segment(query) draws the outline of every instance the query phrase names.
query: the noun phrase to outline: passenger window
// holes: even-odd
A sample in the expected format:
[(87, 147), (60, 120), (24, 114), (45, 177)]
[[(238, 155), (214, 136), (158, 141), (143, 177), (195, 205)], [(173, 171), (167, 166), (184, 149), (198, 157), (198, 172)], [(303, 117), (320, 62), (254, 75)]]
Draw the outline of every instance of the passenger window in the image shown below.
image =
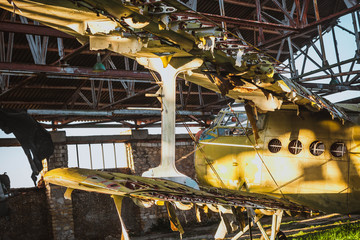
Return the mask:
[(347, 150), (346, 151), (346, 147), (345, 143), (341, 142), (336, 142), (332, 144), (330, 150), (331, 154), (335, 157), (343, 157), (345, 154)]
[(273, 153), (276, 153), (280, 151), (282, 147), (281, 141), (278, 139), (273, 139), (269, 141), (268, 146), (269, 151)]
[(311, 154), (315, 156), (320, 156), (325, 150), (325, 146), (323, 142), (319, 141), (315, 141), (311, 143), (310, 148), (310, 150), (309, 148)]
[(289, 144), (288, 148), (290, 152), (291, 153), (295, 155), (299, 154), (302, 150), (302, 143), (298, 140), (292, 140)]

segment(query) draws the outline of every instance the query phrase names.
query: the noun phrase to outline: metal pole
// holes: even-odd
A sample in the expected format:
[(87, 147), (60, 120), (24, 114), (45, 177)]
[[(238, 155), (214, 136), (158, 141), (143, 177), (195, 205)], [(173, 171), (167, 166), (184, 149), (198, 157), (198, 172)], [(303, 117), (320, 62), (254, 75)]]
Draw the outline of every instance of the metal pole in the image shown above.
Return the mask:
[(80, 167), (79, 160), (79, 155), (78, 144), (76, 144), (76, 148), (77, 162), (77, 167)]
[[(356, 43), (357, 48), (356, 53), (356, 57), (359, 57), (360, 55), (360, 40), (359, 40), (360, 38), (357, 26), (355, 14), (353, 12), (352, 15), (351, 13), (352, 17), (352, 18), (354, 30)], [(358, 61), (359, 63), (359, 60)]]
[(182, 111), (184, 108), (184, 99), (182, 86), (182, 82), (179, 81), (178, 84), (179, 95), (180, 99), (181, 107)]
[(91, 169), (93, 169), (92, 157), (91, 144), (88, 144), (89, 146), (90, 162)]
[[(339, 55), (338, 46), (335, 33), (334, 27), (332, 27), (332, 30), (333, 42), (336, 55), (337, 63), (341, 62), (340, 61)], [(338, 69), (339, 73), (342, 73), (341, 65), (338, 65)], [(343, 84), (344, 80), (343, 82), (343, 76), (340, 76), (340, 79)]]
[[(256, 5), (256, 13), (257, 19), (260, 23), (262, 20), (261, 11), (261, 7), (260, 0), (257, 0), (255, 1)], [(261, 27), (259, 27), (259, 44), (260, 44), (265, 40), (263, 32), (263, 28)]]
[(248, 220), (249, 230), (250, 239), (252, 240), (253, 239), (252, 234), (252, 230), (251, 225), (252, 221), (250, 216), (248, 216)]
[(303, 75), (305, 70), (306, 63), (308, 56), (308, 54), (309, 46), (306, 46), (306, 49), (304, 55), (303, 53), (304, 57), (303, 64), (302, 66), (301, 75)]
[[(317, 27), (318, 28), (318, 32), (320, 40), (321, 51), (322, 55), (323, 66), (324, 66), (328, 65), (325, 52), (325, 48), (323, 39), (322, 34), (322, 27), (320, 23)], [(315, 16), (316, 17), (316, 21), (319, 21), (320, 19), (320, 17), (318, 7), (317, 0), (313, 0)]]
[(117, 164), (116, 151), (115, 143), (113, 143), (114, 155), (115, 164), (115, 168), (117, 168)]
[[(225, 15), (224, 0), (219, 0), (220, 15), (222, 16), (226, 16)], [(224, 32), (224, 36), (226, 34), (227, 26), (226, 27), (226, 22), (222, 21), (221, 24), (222, 24), (222, 28)]]
[(288, 44), (290, 59), (289, 58), (290, 63), (291, 73), (292, 78), (296, 78), (298, 74), (297, 73), (296, 67), (295, 64), (294, 55), (292, 45), (291, 38), (289, 37), (287, 38)]
[(105, 163), (104, 152), (103, 143), (101, 143), (102, 159), (103, 163), (103, 169), (105, 169)]

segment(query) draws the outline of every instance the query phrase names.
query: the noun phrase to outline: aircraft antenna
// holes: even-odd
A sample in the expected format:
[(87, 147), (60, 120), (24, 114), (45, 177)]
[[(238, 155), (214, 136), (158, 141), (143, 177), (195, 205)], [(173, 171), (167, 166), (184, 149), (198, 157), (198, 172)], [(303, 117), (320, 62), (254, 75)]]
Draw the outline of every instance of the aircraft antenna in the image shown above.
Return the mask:
[(240, 121), (229, 103), (228, 105), (230, 110), (234, 115), (237, 121), (244, 132), (246, 136), (251, 144), (254, 150), (260, 159), (262, 163), (265, 167), (270, 176), (279, 190), (283, 198), (286, 199), (282, 191), (271, 172), (267, 166), (265, 162), (260, 154), (257, 149), (255, 145), (250, 138), (246, 130), (242, 125)]

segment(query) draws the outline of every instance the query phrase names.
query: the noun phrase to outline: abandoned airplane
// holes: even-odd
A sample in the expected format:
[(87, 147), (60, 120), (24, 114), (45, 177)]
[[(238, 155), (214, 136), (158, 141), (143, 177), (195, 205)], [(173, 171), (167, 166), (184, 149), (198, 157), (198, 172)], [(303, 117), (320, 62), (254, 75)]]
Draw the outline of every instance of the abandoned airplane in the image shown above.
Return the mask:
[[(339, 107), (329, 102), (293, 81), (277, 73), (276, 68), (277, 60), (253, 47), (226, 52), (215, 48), (216, 41), (232, 36), (238, 38), (214, 23), (208, 26), (209, 18), (174, 18), (174, 13), (191, 12), (197, 16), (194, 6), (176, 0), (154, 1), (102, 1), (90, 0), (80, 1), (24, 0), (14, 1), (0, 2), (0, 7), (58, 29), (76, 37), (82, 43), (90, 43), (90, 50), (108, 49), (133, 59), (147, 68), (157, 72), (161, 78), (161, 90), (157, 95), (162, 101), (162, 158), (160, 166), (145, 172), (143, 177), (82, 169), (55, 169), (45, 174), (45, 181), (67, 187), (65, 197), (70, 198), (73, 189), (111, 194), (117, 207), (125, 239), (129, 239), (121, 217), (121, 199), (129, 196), (137, 204), (144, 207), (164, 202), (168, 210), (172, 229), (184, 232), (174, 210), (175, 206), (184, 210), (194, 207), (220, 212), (221, 222), (215, 237), (221, 239), (230, 231), (228, 213), (232, 213), (243, 229), (232, 239), (236, 239), (265, 214), (274, 215), (270, 238), (259, 224), (265, 239), (272, 239), (281, 235), (280, 224), (283, 211), (303, 211), (320, 210), (326, 212), (354, 213), (360, 211), (358, 204), (359, 190), (360, 145), (359, 124), (351, 115), (360, 113), (349, 106)], [(221, 112), (210, 127), (201, 134), (196, 145), (196, 169), (199, 183), (178, 172), (175, 166), (175, 84), (177, 76), (234, 99), (244, 101), (247, 118), (230, 108)], [(243, 213), (245, 208), (251, 220), (245, 227)]]

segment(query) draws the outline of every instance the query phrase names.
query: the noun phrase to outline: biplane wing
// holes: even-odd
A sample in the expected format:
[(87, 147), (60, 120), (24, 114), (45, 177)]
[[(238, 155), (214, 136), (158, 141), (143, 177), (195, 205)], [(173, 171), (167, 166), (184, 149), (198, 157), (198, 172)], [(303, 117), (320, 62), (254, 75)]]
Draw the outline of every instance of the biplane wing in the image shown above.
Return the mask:
[(295, 203), (282, 199), (256, 193), (215, 188), (203, 188), (199, 190), (168, 180), (156, 178), (156, 179), (119, 173), (115, 173), (102, 171), (77, 168), (59, 168), (50, 171), (45, 174), (44, 179), (46, 182), (66, 187), (65, 198), (71, 199), (71, 192), (75, 189), (112, 195), (115, 201), (121, 219), (119, 208), (119, 199), (126, 197), (133, 199), (134, 203), (142, 207), (148, 207), (154, 204), (162, 205), (166, 205), (168, 209), (170, 219), (172, 224), (179, 225), (176, 229), (181, 229), (174, 211), (169, 210), (175, 206), (182, 210), (189, 210), (195, 205), (200, 208), (205, 208), (217, 211), (222, 207), (229, 209), (232, 207), (248, 207), (258, 209), (276, 210), (278, 209), (296, 211), (308, 211), (309, 209)]
[(228, 190), (215, 188), (203, 188), (199, 190), (168, 180), (156, 178), (151, 178), (125, 174), (77, 168), (60, 168), (49, 171), (44, 175), (44, 181), (69, 188), (114, 195), (124, 196), (132, 198), (136, 198), (146, 201), (163, 201), (187, 203), (208, 204), (231, 206), (235, 206), (270, 209), (278, 209), (300, 211), (306, 210), (304, 207), (282, 199), (256, 193), (252, 193), (241, 191)]
[(221, 50), (222, 43), (229, 37), (233, 38), (238, 41), (245, 41), (236, 35), (221, 28), (220, 24), (194, 11), (194, 6), (188, 5), (176, 0), (157, 1), (144, 4), (140, 1), (105, 1), (95, 0), (73, 1), (39, 0), (11, 0), (0, 2), (0, 7), (32, 19), (76, 37), (83, 44), (88, 42), (91, 50), (107, 49), (137, 60), (144, 58), (161, 58), (165, 68), (168, 64), (176, 65), (178, 60), (198, 58), (203, 60), (202, 66), (193, 72), (189, 71), (179, 76), (184, 79), (237, 100), (242, 99), (250, 101), (262, 112), (272, 111), (281, 107), (283, 103), (293, 103), (305, 106), (315, 112), (326, 108), (334, 118), (348, 119), (345, 113), (339, 108), (293, 81), (278, 74), (276, 67), (279, 62), (265, 53), (260, 52), (250, 44), (227, 52)]

